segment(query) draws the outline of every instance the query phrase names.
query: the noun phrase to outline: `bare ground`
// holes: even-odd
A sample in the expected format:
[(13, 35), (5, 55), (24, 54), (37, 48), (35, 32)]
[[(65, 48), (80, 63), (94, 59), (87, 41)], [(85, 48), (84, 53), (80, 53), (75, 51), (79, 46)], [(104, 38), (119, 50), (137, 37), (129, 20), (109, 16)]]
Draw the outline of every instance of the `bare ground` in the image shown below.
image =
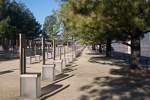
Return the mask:
[[(72, 63), (68, 64), (63, 73), (60, 73), (56, 72), (56, 81), (52, 82), (46, 81), (41, 81), (41, 84), (42, 94), (40, 98), (34, 100), (150, 100), (150, 77), (149, 72), (136, 72), (128, 69), (129, 65), (125, 61), (121, 60), (117, 60), (112, 58), (106, 58), (105, 55), (97, 53), (97, 52), (86, 49), (85, 48), (81, 55), (77, 58)], [(19, 59), (14, 59), (16, 60), (2, 61), (0, 63), (0, 100), (31, 100), (26, 98), (21, 98), (19, 97), (20, 93), (19, 88), (20, 88), (19, 77)], [(42, 68), (42, 63), (34, 62), (31, 64), (27, 65), (27, 72), (41, 72)], [(48, 59), (46, 63), (52, 63), (52, 59)], [(34, 61), (34, 57), (32, 60)]]

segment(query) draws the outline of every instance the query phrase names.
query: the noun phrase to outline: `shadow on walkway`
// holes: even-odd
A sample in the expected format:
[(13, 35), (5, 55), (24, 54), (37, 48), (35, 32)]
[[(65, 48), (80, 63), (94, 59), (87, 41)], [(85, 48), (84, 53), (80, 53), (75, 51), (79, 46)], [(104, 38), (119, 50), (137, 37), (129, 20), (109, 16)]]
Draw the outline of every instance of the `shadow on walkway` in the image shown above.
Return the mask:
[(146, 72), (136, 72), (132, 70), (125, 68), (121, 68), (123, 69), (111, 69), (110, 74), (117, 75), (117, 76), (119, 75), (121, 77), (108, 77), (110, 76), (102, 77), (95, 77), (92, 83), (84, 86), (80, 88), (80, 91), (84, 92), (86, 94), (81, 95), (79, 100), (90, 100), (88, 99), (97, 100), (149, 100), (150, 96), (150, 74), (149, 74)]
[(1, 71), (0, 74), (1, 75), (14, 72), (15, 71), (9, 70), (5, 71)]
[(63, 70), (63, 73), (68, 73), (76, 70), (78, 69), (66, 68)]
[(121, 67), (127, 67), (125, 68), (129, 67), (129, 63), (126, 62), (122, 60), (117, 60), (113, 58), (109, 57), (109, 58), (103, 56), (100, 56), (96, 57), (91, 57), (89, 60), (89, 62), (94, 63), (102, 64), (106, 65), (110, 65), (113, 66), (113, 65)]
[(49, 85), (48, 85), (42, 88), (41, 91), (42, 93), (41, 94), (42, 96), (52, 92), (62, 87), (64, 85), (59, 85), (51, 84)]
[[(62, 84), (58, 85), (60, 84), (56, 84), (58, 83), (69, 78), (73, 77), (75, 75), (70, 75), (70, 76), (67, 74), (61, 75), (63, 74), (60, 74), (56, 77), (59, 77), (57, 80), (50, 84), (42, 88), (41, 91), (42, 92), (41, 95), (41, 99), (39, 100), (44, 100), (56, 94), (69, 87), (70, 85), (65, 86), (64, 85), (64, 88)], [(63, 76), (65, 77), (62, 77)]]
[[(52, 96), (56, 95), (58, 93), (68, 88), (70, 85), (67, 85), (68, 86), (62, 87), (63, 85), (53, 85), (53, 84), (48, 86), (48, 87), (44, 87), (44, 88), (47, 88), (48, 92), (52, 94), (47, 95), (42, 97), (40, 100), (44, 100)], [(52, 91), (53, 93), (51, 93)], [(62, 87), (62, 88), (61, 87)]]
[[(53, 83), (46, 86), (41, 89), (41, 93), (42, 91), (41, 95), (41, 99), (39, 100), (44, 100), (62, 91), (70, 86), (71, 85), (64, 86), (64, 88), (62, 84), (58, 85), (60, 84), (57, 84), (57, 83), (72, 77), (75, 75), (70, 75), (70, 76), (67, 74), (64, 75), (60, 74), (59, 73), (60, 78), (59, 76), (59, 80), (54, 81)], [(62, 77), (63, 76), (65, 77)]]
[(66, 74), (62, 73), (60, 74), (59, 74), (55, 76), (56, 80), (62, 79), (63, 78), (69, 76), (69, 74)]
[[(109, 66), (116, 65), (122, 68), (120, 69), (110, 69), (110, 76), (103, 76), (102, 74), (102, 77), (95, 77), (92, 82), (86, 85), (82, 86), (79, 90), (81, 93), (81, 90), (83, 94), (79, 97), (79, 100), (150, 100), (150, 71), (144, 71), (146, 70), (138, 71), (132, 70), (127, 67), (128, 65), (129, 64), (122, 60), (117, 60), (112, 58), (108, 58), (103, 56), (98, 56), (96, 57), (91, 57), (89, 60), (89, 62), (93, 63), (97, 63), (107, 65), (111, 65)], [(92, 54), (93, 55), (96, 53)]]
[[(19, 70), (19, 68), (15, 69), (14, 69), (3, 71), (1, 71), (0, 74), (1, 75), (14, 72), (14, 70)], [(32, 68), (30, 67), (25, 67), (28, 68)]]
[(86, 53), (84, 54), (91, 55), (104, 55), (96, 52), (92, 52), (94, 53)]
[(42, 62), (40, 61), (38, 62), (33, 62), (30, 64), (36, 64)]
[[(79, 65), (72, 65), (75, 64), (74, 61), (71, 62), (68, 64), (67, 65), (65, 68), (64, 70), (63, 68), (63, 73), (56, 75), (56, 81), (55, 81), (52, 83), (42, 88), (42, 95), (40, 99), (40, 100), (44, 100), (52, 96), (53, 96), (58, 93), (66, 89), (70, 86), (70, 84), (65, 86), (61, 85), (63, 84), (57, 84), (60, 82), (68, 79), (69, 78), (73, 77), (75, 75), (73, 74), (69, 75), (71, 74), (67, 74), (65, 73), (71, 72), (76, 70), (78, 69), (73, 69), (77, 66)], [(76, 61), (78, 60), (77, 58)]]

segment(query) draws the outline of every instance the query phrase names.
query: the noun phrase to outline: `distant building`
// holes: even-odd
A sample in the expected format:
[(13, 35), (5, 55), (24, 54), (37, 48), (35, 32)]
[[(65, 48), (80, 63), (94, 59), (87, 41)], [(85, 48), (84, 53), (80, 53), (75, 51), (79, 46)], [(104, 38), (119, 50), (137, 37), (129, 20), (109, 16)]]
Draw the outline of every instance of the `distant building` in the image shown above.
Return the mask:
[[(150, 57), (150, 33), (148, 33), (144, 35), (144, 38), (141, 38), (141, 55), (144, 56)], [(116, 51), (120, 52), (127, 53), (131, 54), (131, 48), (129, 46), (119, 43), (112, 43), (113, 50)], [(127, 42), (130, 43), (130, 41)]]

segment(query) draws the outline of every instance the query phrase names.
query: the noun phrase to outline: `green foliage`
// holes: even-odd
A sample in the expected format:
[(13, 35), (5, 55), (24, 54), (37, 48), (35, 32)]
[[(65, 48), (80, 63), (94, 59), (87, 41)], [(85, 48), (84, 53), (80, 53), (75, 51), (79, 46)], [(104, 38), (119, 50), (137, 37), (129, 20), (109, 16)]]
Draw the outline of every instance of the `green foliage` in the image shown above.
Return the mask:
[[(94, 43), (103, 42), (107, 37), (111, 37), (112, 39), (123, 40), (123, 41), (128, 40), (132, 36), (141, 36), (145, 33), (147, 33), (144, 31), (149, 30), (150, 23), (149, 25), (150, 1), (148, 0), (67, 0), (66, 3), (61, 4), (61, 8), (58, 12), (58, 16), (59, 20), (63, 23), (64, 27), (63, 27), (65, 31), (69, 31), (67, 32), (72, 36), (74, 35), (79, 37), (88, 42), (89, 41)], [(64, 0), (59, 0), (62, 1)]]
[(51, 16), (47, 16), (45, 19), (44, 26), (43, 24), (43, 29), (45, 33), (45, 35), (44, 33), (45, 37), (49, 37), (52, 42), (53, 39), (58, 40), (59, 40), (59, 37), (58, 36), (60, 24), (58, 23), (57, 18), (55, 15), (49, 15)]
[[(84, 43), (95, 43), (93, 44), (100, 43), (105, 43), (106, 41), (105, 42), (106, 37), (104, 35), (102, 30), (102, 26), (99, 25), (102, 23), (100, 17), (101, 16), (98, 12), (86, 13), (85, 15), (82, 13), (80, 13), (80, 10), (78, 9), (74, 10), (75, 8), (73, 2), (77, 2), (75, 1), (69, 1), (64, 4), (61, 4), (61, 8), (58, 12), (57, 15), (59, 19), (60, 23), (62, 23), (63, 30), (62, 35), (63, 39), (65, 36), (65, 40), (63, 41), (68, 41), (69, 39), (69, 38), (73, 36), (76, 41), (80, 39), (78, 38), (82, 39), (82, 43), (84, 40)], [(83, 3), (85, 2), (80, 1)], [(78, 2), (77, 5), (75, 6), (78, 6)], [(78, 14), (77, 12), (79, 10)], [(89, 16), (86, 15), (89, 14)], [(79, 4), (81, 4), (80, 2)], [(68, 37), (68, 40), (67, 39)]]
[(10, 33), (9, 35), (10, 32), (9, 27), (10, 29), (10, 25), (8, 23), (10, 22), (10, 18), (9, 17), (1, 21), (0, 22), (0, 34), (1, 32), (0, 37), (10, 37)]
[[(136, 68), (141, 69), (140, 47), (140, 37), (144, 35), (146, 33), (150, 32), (150, 16), (149, 18), (150, 12), (150, 0), (67, 0), (66, 3), (61, 4), (61, 8), (58, 12), (58, 17), (59, 15), (60, 22), (62, 22), (64, 26), (64, 30), (68, 32), (71, 36), (75, 35), (81, 38), (81, 41), (84, 43), (98, 44), (99, 43), (111, 43), (111, 40), (120, 40), (124, 41), (132, 39), (131, 40), (131, 44), (127, 44), (131, 46), (131, 59), (132, 57), (131, 64), (132, 68)], [(64, 0), (59, 0), (62, 1)]]
[[(14, 0), (11, 2), (8, 0), (0, 0), (0, 27), (1, 25), (0, 30), (0, 36), (3, 37), (7, 37), (11, 38), (18, 37), (19, 33), (21, 33), (26, 34), (26, 35), (28, 39), (32, 39), (38, 37), (41, 32), (42, 32), (41, 29), (41, 25), (37, 22), (35, 18), (31, 12), (25, 5), (25, 4), (20, 2), (18, 3)], [(15, 35), (14, 33), (15, 31)]]
[(102, 4), (103, 6), (103, 15), (108, 21), (107, 23), (113, 22), (114, 23), (113, 27), (117, 29), (117, 31), (121, 32), (122, 30), (123, 34), (128, 34), (129, 36), (133, 35), (134, 36), (141, 36), (143, 33), (143, 31), (148, 30), (150, 25), (149, 24), (149, 17), (150, 9), (149, 4), (150, 6), (150, 1), (148, 0), (125, 0), (127, 1), (122, 0), (118, 1), (119, 0), (110, 0), (108, 3), (108, 1)]

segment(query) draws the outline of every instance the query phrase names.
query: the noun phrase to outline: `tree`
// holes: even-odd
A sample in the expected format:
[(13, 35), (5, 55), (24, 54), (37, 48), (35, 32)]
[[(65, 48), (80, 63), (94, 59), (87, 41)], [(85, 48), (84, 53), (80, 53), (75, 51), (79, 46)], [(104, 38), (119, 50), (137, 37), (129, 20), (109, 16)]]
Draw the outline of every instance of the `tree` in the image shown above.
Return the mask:
[(13, 44), (13, 48), (16, 44), (16, 39), (17, 41), (19, 37), (19, 33), (27, 34), (26, 35), (28, 39), (33, 39), (39, 37), (39, 34), (41, 34), (41, 26), (36, 20), (31, 11), (26, 7), (24, 3), (20, 2), (18, 3), (14, 0), (11, 2), (8, 0), (0, 0), (0, 37), (5, 38), (4, 40), (3, 38), (3, 46), (6, 51), (8, 50), (8, 38), (13, 39), (12, 41), (14, 41)]
[(9, 22), (10, 24), (10, 18), (9, 17), (1, 21), (0, 22), (0, 37), (10, 37), (10, 33), (9, 35), (10, 31), (9, 29), (10, 27)]
[[(129, 35), (128, 36), (131, 40), (131, 64), (130, 68), (135, 69), (142, 69), (141, 62), (141, 58), (140, 41), (140, 37), (144, 34), (148, 32), (149, 32), (150, 24), (149, 25), (150, 17), (149, 19), (150, 9), (150, 1), (148, 0), (113, 0), (109, 0), (109, 2), (107, 1), (103, 1), (103, 5), (102, 3), (103, 9), (103, 16), (108, 19), (109, 16), (109, 20), (109, 21), (113, 21), (115, 24), (111, 25), (115, 28), (115, 30), (123, 34)], [(111, 15), (111, 18), (110, 16), (107, 15)], [(110, 22), (109, 24), (111, 24)], [(128, 45), (130, 45), (129, 43)]]
[[(130, 68), (135, 69), (142, 69), (141, 62), (140, 42), (140, 37), (144, 35), (146, 33), (150, 32), (149, 28), (150, 26), (149, 21), (150, 21), (149, 17), (150, 9), (150, 0), (81, 0), (67, 0), (65, 4), (62, 4), (67, 6), (65, 10), (68, 11), (67, 7), (71, 10), (68, 12), (72, 12), (74, 17), (70, 19), (66, 16), (66, 20), (65, 23), (76, 21), (76, 19), (72, 19), (76, 17), (81, 18), (79, 19), (78, 19), (77, 23), (81, 23), (80, 27), (82, 31), (80, 31), (83, 36), (87, 35), (87, 31), (89, 33), (90, 37), (91, 38), (95, 41), (94, 35), (97, 36), (97, 34), (101, 35), (101, 33), (105, 34), (106, 40), (114, 40), (112, 39), (121, 40), (131, 40), (131, 44), (126, 44), (131, 47), (131, 64)], [(88, 36), (82, 38), (85, 40), (89, 40)], [(110, 41), (107, 41), (109, 48), (111, 43)], [(96, 31), (99, 30), (101, 31)]]
[[(11, 19), (11, 22), (12, 30), (15, 30), (16, 35), (18, 38), (19, 33), (23, 33), (26, 34), (26, 35), (28, 39), (32, 39), (40, 36), (38, 35), (41, 34), (41, 25), (38, 23), (33, 15), (33, 13), (28, 9), (24, 3), (20, 2), (18, 4), (15, 0), (11, 2), (9, 6), (9, 15)], [(14, 28), (15, 26), (15, 29)]]
[(59, 30), (59, 25), (60, 25), (57, 20), (57, 17), (54, 15), (49, 15), (51, 16), (47, 16), (45, 19), (44, 26), (43, 24), (43, 29), (45, 33), (45, 35), (46, 35), (50, 38), (51, 42), (53, 39), (57, 39), (59, 31), (58, 28)]
[(3, 37), (10, 37), (10, 33), (9, 35), (10, 31), (9, 29), (10, 27), (10, 17), (9, 17), (7, 12), (8, 10), (9, 0), (0, 0), (0, 36)]
[[(71, 2), (73, 1), (69, 1), (64, 4), (61, 5), (61, 8), (58, 13), (58, 17), (63, 24), (64, 26), (63, 28), (71, 35), (69, 36), (80, 37), (82, 40), (82, 42), (87, 43), (94, 44), (92, 45), (106, 43), (107, 41), (105, 40), (109, 40), (110, 41), (107, 47), (108, 48), (107, 51), (109, 50), (106, 55), (108, 56), (112, 55), (110, 54), (111, 46), (111, 39), (109, 37), (112, 37), (112, 35), (108, 37), (108, 36), (108, 34), (106, 38), (103, 33), (109, 33), (108, 31), (108, 27), (107, 29), (105, 28), (109, 26), (107, 25), (104, 26), (99, 24), (103, 24), (101, 17), (101, 13), (100, 15), (99, 11), (91, 12), (91, 14), (89, 9), (89, 11), (77, 8), (77, 7), (81, 7), (82, 7), (82, 3), (81, 5), (80, 1), (78, 5), (78, 1), (74, 1), (74, 3)], [(86, 4), (85, 2), (81, 2), (84, 4), (84, 3)], [(78, 6), (76, 7), (74, 6)], [(85, 5), (84, 7), (86, 7)], [(104, 30), (105, 29), (107, 30)]]
[(34, 38), (39, 36), (40, 33), (41, 35), (41, 25), (37, 22), (35, 18), (31, 12), (25, 5), (24, 3), (20, 2), (18, 3), (14, 0), (11, 2), (8, 0), (0, 0), (0, 35), (1, 37), (14, 38), (15, 41), (17, 36), (18, 37), (20, 32), (26, 34), (26, 35), (29, 39)]
[(84, 28), (81, 28), (82, 23), (84, 23), (83, 19), (84, 21), (84, 18), (83, 17), (79, 15), (75, 15), (72, 11), (70, 6), (68, 5), (70, 4), (65, 3), (67, 4), (63, 4), (62, 3), (61, 8), (56, 15), (58, 16), (59, 20), (60, 24), (61, 23), (63, 30), (62, 35), (63, 39), (67, 40), (69, 43), (69, 40), (71, 40), (70, 42), (73, 42), (71, 38), (73, 37), (75, 42), (76, 41), (77, 41), (81, 38), (83, 31), (86, 32), (82, 29)]

